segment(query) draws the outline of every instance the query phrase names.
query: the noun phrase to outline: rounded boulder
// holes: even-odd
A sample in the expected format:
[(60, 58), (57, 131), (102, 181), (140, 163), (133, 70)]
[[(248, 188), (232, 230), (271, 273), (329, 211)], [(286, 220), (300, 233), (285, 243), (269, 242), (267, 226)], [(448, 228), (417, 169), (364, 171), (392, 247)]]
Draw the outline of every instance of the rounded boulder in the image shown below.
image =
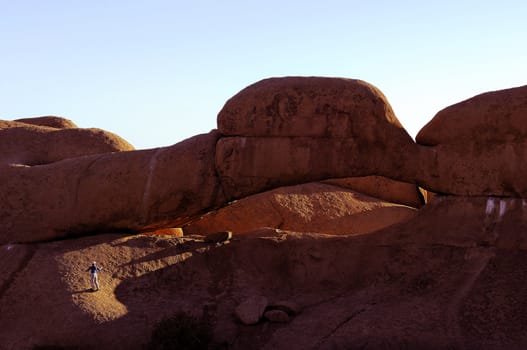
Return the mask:
[(416, 140), (420, 146), (418, 182), (426, 189), (442, 193), (476, 196), (502, 196), (527, 197), (527, 184), (524, 178), (527, 168), (527, 86), (489, 92), (481, 94), (441, 110), (417, 135)]
[(9, 164), (38, 165), (48, 164), (65, 159), (97, 154), (113, 152), (134, 150), (134, 147), (125, 140), (117, 135), (104, 130), (93, 128), (88, 129), (80, 128), (58, 128), (33, 124), (17, 121), (0, 121), (0, 164)]

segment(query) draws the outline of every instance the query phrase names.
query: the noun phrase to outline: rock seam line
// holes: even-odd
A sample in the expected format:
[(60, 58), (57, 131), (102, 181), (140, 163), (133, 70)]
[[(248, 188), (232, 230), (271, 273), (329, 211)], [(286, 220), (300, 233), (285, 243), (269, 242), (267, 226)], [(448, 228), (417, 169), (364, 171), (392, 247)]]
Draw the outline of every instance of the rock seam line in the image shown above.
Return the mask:
[(148, 172), (147, 177), (145, 183), (143, 194), (141, 208), (141, 212), (143, 224), (147, 223), (148, 219), (149, 212), (148, 207), (148, 201), (150, 197), (150, 193), (151, 191), (153, 174), (157, 163), (157, 159), (159, 155), (165, 148), (158, 148), (150, 160), (148, 167)]
[(33, 257), (38, 248), (28, 243), (26, 246), (28, 250), (19, 265), (17, 269), (11, 273), (0, 288), (0, 301), (11, 285), (16, 279), (19, 274), (25, 269)]
[(314, 349), (319, 349), (324, 342), (329, 339), (333, 335), (342, 327), (347, 323), (357, 316), (366, 311), (366, 308), (362, 308), (354, 312), (336, 325), (337, 326), (333, 329), (327, 334), (315, 345)]

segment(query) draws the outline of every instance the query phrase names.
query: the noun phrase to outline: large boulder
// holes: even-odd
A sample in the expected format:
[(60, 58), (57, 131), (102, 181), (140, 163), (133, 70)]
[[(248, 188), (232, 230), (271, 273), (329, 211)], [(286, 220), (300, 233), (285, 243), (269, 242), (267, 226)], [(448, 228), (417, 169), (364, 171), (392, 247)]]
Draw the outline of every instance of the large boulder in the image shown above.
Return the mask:
[(64, 159), (96, 154), (123, 151), (129, 151), (135, 149), (128, 142), (113, 133), (99, 129), (65, 128), (61, 129), (47, 126), (35, 125), (18, 121), (0, 121), (0, 166), (7, 164), (38, 165), (53, 163)]
[(418, 182), (425, 188), (438, 192), (461, 195), (485, 195), (527, 197), (527, 183), (523, 177), (527, 171), (527, 86), (521, 87), (484, 93), (446, 108), (439, 112), (416, 136), (417, 143), (421, 145), (419, 155), (421, 166), (417, 174)]
[(352, 79), (317, 77), (287, 77), (265, 79), (249, 86), (228, 100), (218, 115), (218, 130), (225, 136), (293, 137), (330, 137), (341, 138), (354, 137), (369, 141), (388, 142), (391, 137), (396, 142), (409, 143), (409, 137), (396, 117), (386, 98), (379, 89), (364, 81)]
[(470, 142), (476, 142), (480, 144), (511, 142), (524, 142), (527, 137), (527, 85), (524, 86), (483, 93), (448, 107), (438, 112), (433, 119), (426, 124), (419, 132), (416, 137), (416, 142), (422, 145), (429, 146), (452, 144), (466, 144)]
[(348, 177), (374, 175), (413, 181), (413, 169), (418, 165), (412, 155), (416, 153), (416, 145), (397, 119), (392, 109), (383, 94), (374, 86), (359, 80), (313, 77), (288, 77), (263, 80), (246, 88), (230, 99), (218, 115), (218, 129), (223, 136), (218, 143), (216, 157), (218, 171), (224, 185), (225, 194), (229, 198), (238, 198), (274, 187), (334, 177)]
[(208, 213), (198, 220), (192, 222), (184, 227), (185, 234), (206, 234), (218, 231), (229, 230), (236, 234), (252, 231), (262, 227), (268, 227), (300, 232), (312, 232), (336, 235), (353, 235), (373, 232), (391, 225), (408, 220), (416, 214), (416, 209), (380, 200), (376, 198), (367, 196), (349, 189), (321, 183), (310, 183), (299, 185), (279, 188), (240, 199), (221, 209)]
[(40, 166), (10, 165), (0, 171), (0, 198), (0, 216), (2, 231), (0, 242), (27, 242), (54, 239), (83, 234), (117, 230), (134, 231), (148, 230), (160, 227), (177, 227), (180, 222), (207, 209), (224, 203), (219, 182), (215, 174), (213, 156), (218, 134), (214, 132), (204, 135), (200, 135), (170, 147), (130, 152), (107, 153), (67, 159), (62, 161)]
[(243, 324), (250, 325), (256, 324), (264, 314), (265, 310), (268, 305), (268, 301), (266, 297), (257, 295), (258, 296), (252, 296), (248, 298), (242, 302), (236, 307), (234, 311), (237, 317)]

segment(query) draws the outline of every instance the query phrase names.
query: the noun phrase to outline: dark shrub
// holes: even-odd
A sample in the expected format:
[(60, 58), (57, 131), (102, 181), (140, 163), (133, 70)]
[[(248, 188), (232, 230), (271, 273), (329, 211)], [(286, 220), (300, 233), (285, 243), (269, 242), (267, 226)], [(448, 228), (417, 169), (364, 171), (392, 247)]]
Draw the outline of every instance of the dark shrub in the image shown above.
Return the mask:
[(156, 324), (152, 333), (150, 341), (147, 347), (148, 350), (170, 350), (174, 349), (183, 350), (190, 350), (207, 349), (208, 345), (212, 338), (212, 331), (210, 326), (207, 322), (199, 320), (183, 312), (179, 312), (169, 318), (163, 319)]

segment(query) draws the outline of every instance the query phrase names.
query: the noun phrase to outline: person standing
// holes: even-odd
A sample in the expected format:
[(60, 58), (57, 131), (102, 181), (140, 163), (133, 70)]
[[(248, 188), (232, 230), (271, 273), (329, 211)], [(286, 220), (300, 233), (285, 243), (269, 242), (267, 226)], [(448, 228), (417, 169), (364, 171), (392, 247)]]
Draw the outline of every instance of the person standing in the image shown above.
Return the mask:
[(86, 271), (90, 271), (91, 278), (90, 280), (92, 288), (92, 291), (98, 291), (99, 289), (99, 285), (98, 276), (97, 272), (102, 270), (103, 269), (101, 266), (97, 266), (96, 262), (94, 260), (92, 264)]

